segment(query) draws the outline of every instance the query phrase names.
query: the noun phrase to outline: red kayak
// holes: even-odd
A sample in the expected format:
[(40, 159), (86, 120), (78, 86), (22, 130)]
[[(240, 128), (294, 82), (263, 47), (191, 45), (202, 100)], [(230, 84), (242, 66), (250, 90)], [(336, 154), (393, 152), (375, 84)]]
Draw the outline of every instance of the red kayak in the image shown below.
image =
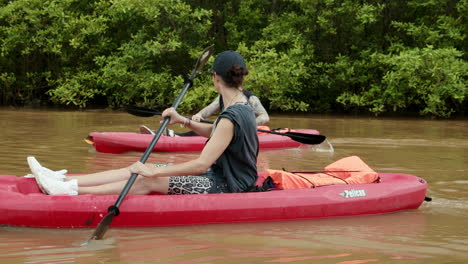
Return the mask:
[[(120, 215), (113, 219), (111, 227), (144, 227), (245, 222), (253, 222), (287, 220), (377, 214), (418, 208), (425, 199), (427, 184), (423, 179), (412, 175), (389, 173), (379, 173), (380, 182), (371, 184), (331, 185), (307, 189), (277, 190), (264, 192), (191, 195), (128, 195), (120, 207)], [(41, 193), (34, 179), (0, 174), (0, 225), (71, 228), (76, 227), (96, 227), (107, 213), (107, 208), (115, 203), (117, 195), (94, 196), (90, 195), (66, 196), (51, 196)]]
[[(144, 152), (147, 148), (154, 136), (150, 134), (131, 133), (121, 132), (91, 132), (88, 137), (97, 151), (105, 153), (112, 153), (116, 154), (131, 151), (139, 151)], [(199, 136), (189, 137), (177, 137), (161, 136), (153, 150), (156, 152), (194, 152), (202, 150), (206, 142), (207, 138)], [(293, 140), (287, 136), (271, 134), (259, 134), (260, 149), (296, 148), (305, 145), (297, 141)], [(295, 129), (294, 132), (315, 135), (320, 135), (319, 131), (310, 129)]]

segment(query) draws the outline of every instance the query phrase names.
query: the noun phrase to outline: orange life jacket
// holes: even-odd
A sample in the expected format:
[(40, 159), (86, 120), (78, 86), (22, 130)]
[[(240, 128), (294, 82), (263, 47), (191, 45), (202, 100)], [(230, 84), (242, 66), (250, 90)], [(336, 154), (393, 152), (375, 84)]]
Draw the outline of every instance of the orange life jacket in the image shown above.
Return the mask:
[(378, 173), (373, 170), (358, 157), (356, 156), (351, 156), (339, 160), (325, 167), (324, 172), (290, 172), (286, 171), (269, 169), (265, 170), (264, 177), (271, 177), (276, 187), (280, 189), (289, 189), (312, 188), (319, 186), (337, 184), (345, 184), (372, 183), (378, 181)]

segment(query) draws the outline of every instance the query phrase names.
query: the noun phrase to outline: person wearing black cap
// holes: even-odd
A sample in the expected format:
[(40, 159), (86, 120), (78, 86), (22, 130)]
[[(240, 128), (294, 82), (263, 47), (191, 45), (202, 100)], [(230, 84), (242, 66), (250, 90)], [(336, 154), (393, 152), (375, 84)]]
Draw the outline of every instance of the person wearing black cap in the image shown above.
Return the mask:
[[(243, 96), (246, 100), (253, 108), (256, 119), (257, 126), (265, 125), (270, 120), (267, 111), (261, 103), (258, 97), (248, 90), (242, 89)], [(218, 95), (214, 100), (214, 101), (194, 115), (192, 116), (192, 120), (199, 122), (199, 121), (224, 110), (224, 105), (222, 95)], [(246, 67), (245, 61), (240, 54), (231, 50), (227, 50), (218, 55), (223, 58), (223, 63), (226, 61), (230, 61), (242, 67)], [(227, 64), (219, 64), (220, 60), (212, 66), (212, 70), (222, 77), (225, 81), (229, 81), (230, 77), (226, 67)], [(166, 129), (164, 135), (173, 137), (176, 136), (199, 136), (196, 132), (192, 131), (177, 133), (170, 129)], [(140, 132), (144, 134), (156, 134), (152, 130), (143, 125), (140, 128)]]
[[(231, 63), (238, 65), (241, 67), (247, 68), (246, 67), (244, 60), (240, 54), (234, 51), (229, 50), (223, 52), (218, 56), (223, 57), (224, 60), (219, 60), (213, 64), (212, 70), (222, 77), (224, 81), (229, 81), (231, 77), (228, 67)], [(256, 116), (256, 125), (263, 125), (269, 121), (269, 117), (267, 112), (263, 106), (258, 98), (249, 91), (243, 89), (244, 96), (254, 109), (254, 112)], [(223, 110), (224, 108), (222, 97), (220, 94), (211, 104), (200, 111), (191, 118), (194, 120), (199, 121), (210, 116), (218, 111)], [(228, 61), (230, 63), (225, 63)]]
[(174, 165), (158, 167), (144, 164), (139, 161), (129, 166), (124, 168), (80, 176), (69, 176), (64, 173), (42, 167), (34, 157), (28, 157), (28, 164), (41, 189), (48, 194), (66, 194), (70, 195), (85, 194), (100, 195), (119, 194), (132, 173), (137, 173), (139, 176), (128, 194), (146, 194), (154, 192), (162, 194), (191, 194), (241, 192), (247, 192), (255, 186), (258, 177), (256, 164), (259, 150), (259, 144), (256, 127), (255, 116), (252, 107), (243, 95), (242, 88), (244, 78), (248, 73), (242, 56), (236, 52), (229, 51), (219, 54), (216, 58), (214, 64), (213, 82), (215, 90), (223, 97), (224, 109), (213, 124), (200, 123), (184, 117), (177, 113), (174, 108), (169, 108), (163, 111), (162, 118), (170, 117), (170, 124), (181, 124), (208, 139), (199, 157), (190, 161)]
[[(231, 50), (220, 53), (218, 57), (223, 59), (221, 60), (217, 60), (213, 65), (212, 70), (222, 77), (224, 80), (229, 82), (231, 77), (227, 67), (231, 63), (246, 68), (246, 65), (244, 60), (240, 54)], [(257, 96), (248, 90), (242, 89), (243, 96), (248, 103), (252, 106), (256, 117), (256, 123), (258, 127), (269, 122), (269, 115)], [(218, 95), (215, 100), (196, 114), (192, 116), (192, 120), (199, 121), (224, 110), (224, 103), (222, 95)], [(172, 130), (167, 130), (166, 135), (171, 136), (197, 136), (199, 135), (193, 131), (175, 134)]]

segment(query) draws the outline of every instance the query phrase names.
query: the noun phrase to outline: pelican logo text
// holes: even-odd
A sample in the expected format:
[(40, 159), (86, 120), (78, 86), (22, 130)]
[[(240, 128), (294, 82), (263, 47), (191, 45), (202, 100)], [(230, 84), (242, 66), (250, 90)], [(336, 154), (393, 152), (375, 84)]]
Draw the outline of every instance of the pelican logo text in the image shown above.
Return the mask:
[(366, 197), (366, 193), (365, 190), (357, 190), (351, 189), (353, 190), (345, 190), (339, 194), (343, 197), (346, 198)]

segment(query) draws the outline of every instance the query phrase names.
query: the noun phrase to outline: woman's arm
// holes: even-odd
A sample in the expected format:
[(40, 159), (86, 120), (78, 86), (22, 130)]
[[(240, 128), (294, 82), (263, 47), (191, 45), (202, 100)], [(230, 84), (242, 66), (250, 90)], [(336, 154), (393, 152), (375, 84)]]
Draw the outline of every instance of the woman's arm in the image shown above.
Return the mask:
[(195, 120), (186, 119), (183, 124), (186, 128), (190, 129), (199, 135), (207, 138), (211, 135), (213, 126), (214, 125), (210, 124), (202, 123), (194, 121)]
[(219, 122), (214, 133), (203, 149), (199, 157), (193, 160), (175, 165), (163, 167), (156, 167), (149, 165), (142, 164), (141, 162), (137, 162), (130, 166), (131, 173), (137, 173), (146, 177), (157, 177), (180, 176), (201, 174), (206, 172), (211, 166), (221, 155), (229, 145), (234, 135), (234, 126), (229, 119), (223, 118)]
[(259, 125), (263, 125), (269, 121), (269, 116), (266, 110), (261, 103), (258, 97), (257, 97), (253, 95), (249, 97), (249, 102), (252, 106), (256, 117), (256, 124)]
[[(211, 124), (202, 123), (196, 122), (180, 115), (176, 111), (172, 106), (171, 108), (165, 109), (162, 114), (162, 118), (169, 117), (171, 118), (169, 124), (169, 125), (176, 124), (182, 124), (183, 126), (192, 130), (196, 133), (201, 136), (208, 137), (211, 135), (213, 125)], [(159, 122), (163, 122), (162, 120)]]

